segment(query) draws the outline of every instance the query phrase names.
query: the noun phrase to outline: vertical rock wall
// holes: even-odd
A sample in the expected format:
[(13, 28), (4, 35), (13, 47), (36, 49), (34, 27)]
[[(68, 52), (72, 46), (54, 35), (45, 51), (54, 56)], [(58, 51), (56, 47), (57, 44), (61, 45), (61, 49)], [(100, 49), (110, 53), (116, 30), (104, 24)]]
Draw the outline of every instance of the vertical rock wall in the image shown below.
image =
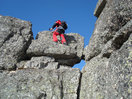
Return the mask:
[(31, 23), (29, 22), (18, 19), (15, 18), (2, 16), (0, 14), (0, 69), (4, 70), (2, 69), (8, 70), (15, 69), (16, 67), (16, 63), (20, 61), (21, 60), (26, 58), (26, 51), (28, 47), (31, 42), (31, 39), (33, 39), (32, 29), (31, 27)]
[(132, 86), (131, 82), (132, 72), (132, 24), (132, 0), (99, 0), (95, 10), (94, 15), (98, 18), (95, 25), (95, 29), (91, 38), (89, 44), (85, 49), (84, 54), (85, 52), (85, 56), (86, 64), (82, 71), (81, 90), (80, 95), (80, 99), (131, 99), (132, 97)]

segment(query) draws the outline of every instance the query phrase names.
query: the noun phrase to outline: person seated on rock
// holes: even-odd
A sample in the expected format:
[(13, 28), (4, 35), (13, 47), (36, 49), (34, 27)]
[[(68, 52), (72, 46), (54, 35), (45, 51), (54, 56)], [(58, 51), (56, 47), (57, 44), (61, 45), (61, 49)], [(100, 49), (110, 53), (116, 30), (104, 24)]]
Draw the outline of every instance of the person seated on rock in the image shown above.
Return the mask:
[(53, 40), (54, 42), (58, 42), (57, 35), (59, 35), (60, 36), (62, 40), (61, 41), (62, 44), (66, 44), (66, 40), (64, 36), (65, 30), (67, 29), (67, 25), (65, 21), (61, 21), (60, 20), (56, 21), (53, 25), (52, 28), (48, 29), (51, 30), (53, 30), (56, 26), (56, 29), (53, 33)]

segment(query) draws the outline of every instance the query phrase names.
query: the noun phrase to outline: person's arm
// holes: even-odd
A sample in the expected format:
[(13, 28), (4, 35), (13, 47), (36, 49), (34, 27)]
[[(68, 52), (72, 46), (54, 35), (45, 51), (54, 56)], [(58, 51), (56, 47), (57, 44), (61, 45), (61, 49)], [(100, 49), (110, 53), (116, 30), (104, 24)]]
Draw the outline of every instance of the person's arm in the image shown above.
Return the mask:
[(59, 24), (56, 23), (54, 23), (52, 27), (53, 29)]
[(59, 24), (55, 23), (54, 23), (52, 27), (52, 28), (49, 29), (52, 30)]

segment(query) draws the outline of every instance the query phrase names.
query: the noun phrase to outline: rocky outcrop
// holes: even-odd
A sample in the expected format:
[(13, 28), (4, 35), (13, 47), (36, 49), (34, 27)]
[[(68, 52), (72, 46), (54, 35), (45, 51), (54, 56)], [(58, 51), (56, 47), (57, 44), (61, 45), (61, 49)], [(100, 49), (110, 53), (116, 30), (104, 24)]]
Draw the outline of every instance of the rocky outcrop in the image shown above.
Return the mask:
[(125, 42), (127, 41), (129, 37), (132, 32), (132, 27), (131, 29), (132, 25), (132, 20), (131, 20), (117, 32), (116, 31), (115, 36), (104, 45), (104, 49), (103, 47), (101, 52), (102, 56), (107, 57), (109, 58), (112, 53), (117, 50), (121, 48), (121, 47), (124, 43)]
[(89, 44), (85, 49), (84, 54), (85, 52), (85, 56), (86, 64), (82, 71), (81, 89), (80, 94), (80, 99), (131, 99), (132, 97), (132, 87), (131, 83), (132, 69), (131, 71), (132, 65), (132, 54), (131, 56), (132, 50), (132, 10), (131, 8), (132, 4), (131, 0), (99, 0), (97, 7), (94, 14), (98, 17), (96, 24), (95, 29), (91, 38)]
[[(101, 97), (105, 95), (105, 90), (106, 92), (105, 88), (107, 84), (106, 83), (106, 75), (107, 71), (106, 69), (108, 66), (108, 60), (110, 59), (105, 58), (101, 58), (101, 56), (97, 56), (99, 57), (95, 57), (90, 60), (91, 61), (86, 62), (86, 64), (82, 71), (81, 87), (80, 95), (80, 99), (102, 99), (105, 97)], [(105, 98), (108, 99), (110, 98)]]
[(82, 73), (81, 86), (80, 99), (86, 99), (87, 96), (87, 99), (125, 99), (131, 99), (132, 95), (131, 91), (132, 85), (131, 86), (132, 66), (132, 55), (131, 57), (132, 49), (132, 45), (131, 41), (132, 39), (132, 35), (130, 35), (129, 39), (125, 42), (119, 50), (115, 51), (111, 54), (110, 58), (102, 57), (101, 54), (96, 57), (93, 58), (89, 61), (87, 61), (86, 66), (83, 68)]
[[(35, 40), (33, 39), (32, 35), (31, 27), (31, 23), (29, 22), (14, 18), (5, 16), (0, 16), (0, 66), (0, 99), (58, 99), (132, 99), (132, 8), (132, 4), (131, 0), (99, 0), (95, 10), (94, 15), (98, 18), (96, 22), (95, 29), (91, 38), (88, 46), (84, 49), (84, 38), (76, 33), (70, 33), (65, 35), (67, 41), (67, 45), (60, 44), (60, 39), (58, 36), (59, 42), (57, 43), (53, 42), (52, 37), (52, 31), (45, 31), (39, 32)], [(85, 59), (86, 64), (80, 73), (80, 69), (71, 68), (74, 64), (79, 63), (81, 59)]]
[[(99, 16), (97, 21), (96, 22), (95, 29), (91, 38), (89, 44), (85, 49), (84, 54), (85, 52), (85, 60), (89, 60), (94, 57), (100, 54), (106, 43), (114, 37), (116, 33), (117, 32), (132, 19), (132, 14), (131, 7), (132, 5), (131, 0), (99, 0), (99, 4), (98, 2), (97, 7), (95, 11), (95, 16), (97, 12), (98, 13), (98, 17)], [(100, 4), (105, 4), (104, 9), (100, 9), (102, 8), (98, 5), (102, 5)], [(101, 11), (99, 14), (98, 10), (102, 10)], [(108, 3), (103, 3), (106, 2)]]
[[(0, 16), (0, 25), (1, 23), (0, 32), (0, 54), (1, 52), (0, 59), (0, 69), (3, 70), (12, 70), (18, 68), (39, 68), (39, 69), (43, 67), (44, 68), (52, 68), (52, 67), (57, 69), (61, 66), (63, 65), (64, 66), (71, 67), (75, 64), (80, 62), (83, 54), (84, 42), (84, 38), (78, 34), (76, 33), (70, 33), (65, 35), (67, 41), (67, 45), (64, 45), (58, 42), (58, 43), (53, 42), (52, 37), (52, 32), (48, 31), (39, 32), (35, 40), (33, 40), (33, 36), (31, 28), (31, 23), (29, 22), (14, 18), (6, 16)], [(53, 61), (46, 61), (44, 60), (49, 60), (48, 59)], [(54, 63), (54, 66), (50, 66), (53, 65)]]
[(0, 54), (0, 99), (26, 99), (24, 98), (31, 99), (78, 99), (79, 97), (79, 92), (81, 76), (81, 73), (79, 69), (75, 69), (71, 68), (73, 65), (80, 62), (83, 55), (84, 42), (84, 38), (78, 34), (76, 33), (70, 33), (65, 35), (67, 41), (67, 45), (64, 45), (58, 42), (58, 43), (53, 42), (52, 36), (52, 32), (48, 31), (39, 32), (35, 40), (33, 40), (33, 36), (31, 28), (31, 23), (29, 22), (18, 19), (12, 17), (4, 16), (0, 16)]
[(0, 98), (3, 99), (77, 99), (78, 95), (78, 90), (80, 78), (80, 70), (78, 69), (74, 69), (70, 68), (71, 69), (48, 70), (46, 69), (26, 69), (8, 72), (0, 72)]
[(25, 61), (21, 61), (21, 62), (17, 64), (17, 68), (19, 69), (26, 68), (30, 68), (41, 69), (45, 68), (46, 69), (50, 68), (48, 69), (58, 69), (59, 67), (59, 66), (58, 62), (55, 62), (55, 59), (51, 57), (42, 56), (40, 57), (32, 57), (31, 60)]
[(25, 54), (28, 47), (31, 42), (32, 38), (33, 39), (31, 23), (29, 22), (14, 18), (6, 16), (1, 16), (0, 14), (0, 69), (9, 69), (7, 70), (15, 69), (16, 67), (16, 63), (23, 59), (25, 59), (27, 56)]
[[(132, 34), (131, 34), (129, 38), (123, 45), (119, 50), (113, 53), (112, 54), (109, 60), (109, 64), (107, 70), (107, 76), (106, 74), (107, 78), (106, 77), (107, 84), (106, 89), (106, 93), (105, 97), (110, 99), (115, 99), (113, 98), (120, 99), (122, 98), (127, 99), (131, 99), (132, 97)], [(130, 32), (132, 33), (132, 31)]]
[[(73, 66), (75, 64), (80, 62), (83, 52), (84, 44), (84, 38), (78, 34), (76, 33), (69, 33), (65, 35), (67, 43), (67, 45), (62, 44), (58, 42), (58, 43), (53, 42), (52, 34), (54, 33), (47, 31), (42, 31), (44, 32), (39, 32), (36, 38), (36, 40), (33, 40), (27, 51), (27, 53), (29, 57), (36, 56), (48, 56), (53, 57), (60, 63), (58, 64)], [(59, 37), (58, 39), (60, 39)]]

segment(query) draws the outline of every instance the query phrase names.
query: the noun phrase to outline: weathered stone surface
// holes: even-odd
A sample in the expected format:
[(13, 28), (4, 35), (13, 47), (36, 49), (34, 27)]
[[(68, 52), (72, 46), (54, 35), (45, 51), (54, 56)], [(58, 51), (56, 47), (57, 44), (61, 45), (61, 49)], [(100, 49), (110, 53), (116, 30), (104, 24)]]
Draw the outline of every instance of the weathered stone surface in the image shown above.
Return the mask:
[(0, 69), (12, 69), (16, 68), (16, 63), (20, 60), (24, 58), (25, 58), (25, 54), (26, 50), (28, 47), (30, 43), (32, 38), (33, 38), (31, 28), (31, 23), (29, 22), (14, 18), (13, 17), (3, 16), (0, 15)]
[[(79, 69), (72, 69), (71, 66), (72, 66), (76, 63), (80, 62), (82, 56), (84, 43), (83, 38), (79, 34), (71, 33), (67, 35), (66, 36), (67, 44), (69, 45), (63, 45), (59, 43), (57, 45), (56, 43), (52, 41), (52, 33), (47, 31), (38, 33), (36, 41), (32, 39), (34, 38), (33, 37), (31, 30), (31, 23), (14, 18), (10, 17), (0, 16), (0, 25), (1, 23), (0, 30), (0, 70), (1, 68), (0, 75), (0, 99), (78, 99), (79, 97), (79, 90), (80, 84), (81, 74)], [(16, 71), (5, 71), (8, 70), (12, 70), (14, 69)], [(31, 39), (33, 42), (31, 44)], [(42, 34), (45, 33), (44, 35)], [(29, 48), (32, 47), (31, 49)], [(34, 52), (29, 52), (32, 51)]]
[[(32, 38), (31, 28), (31, 24), (28, 22), (13, 18), (0, 16), (0, 69), (12, 69), (17, 67), (17, 71), (10, 71), (0, 70), (0, 99), (64, 99), (132, 99), (132, 0), (99, 0), (95, 10), (95, 14), (98, 18), (95, 28), (94, 32), (88, 46), (86, 47), (84, 52), (86, 64), (82, 71), (82, 76), (78, 69), (71, 69), (72, 66), (80, 61), (82, 57), (84, 43), (83, 38), (78, 34), (74, 33), (70, 33), (65, 35), (68, 45), (63, 45), (58, 42), (58, 43), (53, 42), (52, 37), (52, 32), (46, 31), (41, 32), (37, 35), (36, 40), (32, 40), (32, 44), (28, 47)], [(27, 58), (25, 55), (28, 55), (28, 60)]]
[[(62, 65), (58, 64), (61, 62), (57, 63), (59, 62), (55, 62), (57, 61), (52, 57), (42, 56), (40, 57), (33, 57), (29, 60), (22, 61), (18, 63), (17, 64), (17, 69), (22, 69), (27, 68), (34, 69), (32, 68), (37, 69), (45, 69), (43, 68), (48, 69), (66, 69), (71, 68), (71, 65), (72, 64), (68, 63), (66, 64), (71, 64), (69, 65)], [(58, 61), (60, 60), (56, 60)]]
[(67, 42), (68, 45), (64, 45), (60, 43), (57, 43), (53, 42), (52, 34), (54, 33), (47, 31), (42, 31), (44, 32), (39, 32), (37, 36), (37, 39), (32, 41), (32, 42), (27, 51), (28, 56), (32, 57), (33, 56), (49, 56), (53, 57), (57, 60), (58, 60), (60, 64), (67, 65), (72, 65), (72, 66), (77, 63), (80, 62), (82, 56), (84, 44), (84, 40), (83, 37), (82, 37), (78, 34), (73, 33), (65, 34), (65, 35)]
[(131, 82), (132, 74), (132, 54), (131, 56), (132, 50), (132, 1), (130, 0), (107, 0), (107, 2), (104, 8), (105, 9), (100, 8), (103, 2), (103, 0), (99, 0), (99, 2), (95, 11), (97, 15), (98, 18), (96, 24), (94, 32), (90, 40), (89, 44), (85, 49), (84, 53), (85, 55), (86, 65), (83, 69), (82, 71), (81, 88), (80, 95), (80, 99), (131, 99), (132, 97), (132, 86)]
[(100, 54), (106, 43), (113, 38), (113, 37), (116, 33), (118, 31), (132, 19), (132, 4), (131, 0), (107, 0), (107, 2), (98, 19), (97, 19), (94, 32), (91, 38), (88, 46), (86, 47), (84, 52), (85, 56), (85, 60), (89, 60), (94, 57)]
[(132, 31), (131, 34), (129, 38), (118, 51), (113, 53), (110, 58), (109, 63), (109, 65), (107, 69), (107, 79), (106, 79), (108, 84), (106, 91), (105, 97), (107, 98), (105, 99), (131, 99), (132, 97)]
[(59, 65), (59, 69), (67, 69), (71, 68), (71, 66), (65, 65)]
[[(105, 95), (106, 79), (105, 81), (106, 77), (106, 73), (107, 73), (106, 69), (108, 66), (108, 60), (110, 59), (105, 58), (101, 58), (101, 56), (98, 56), (94, 58), (87, 62), (85, 66), (82, 71), (81, 87), (80, 94), (80, 99), (105, 99), (101, 96), (104, 96)], [(108, 99), (110, 98), (105, 98), (107, 99)]]
[(104, 47), (103, 49), (102, 47), (102, 52), (101, 53), (103, 57), (110, 57), (111, 53), (119, 49), (120, 49), (120, 48), (123, 44), (124, 42), (128, 40), (129, 37), (132, 32), (132, 20), (130, 21), (117, 32), (116, 33), (113, 38), (106, 43)]
[(0, 72), (0, 98), (3, 99), (41, 99), (77, 99), (78, 95), (77, 96), (78, 90), (80, 77), (80, 73), (79, 69), (72, 69), (73, 68), (69, 69), (52, 70), (40, 69), (33, 69), (19, 70), (12, 72)]
[(49, 69), (47, 68), (52, 69), (58, 69), (59, 67), (58, 62), (55, 62), (55, 59), (50, 57), (42, 56), (40, 57), (32, 57), (31, 60), (27, 61), (24, 65), (24, 68), (30, 68), (43, 69), (41, 68)]
[(93, 58), (89, 61), (87, 61), (86, 66), (83, 68), (82, 73), (81, 86), (80, 99), (131, 99), (132, 97), (132, 86), (131, 82), (132, 74), (132, 38), (132, 34), (131, 34), (128, 40), (124, 43), (123, 44), (119, 50), (113, 52), (110, 58), (102, 57), (101, 54)]
[(99, 16), (104, 8), (106, 4), (107, 0), (98, 0), (98, 2), (95, 9), (94, 14), (94, 16), (99, 17)]

